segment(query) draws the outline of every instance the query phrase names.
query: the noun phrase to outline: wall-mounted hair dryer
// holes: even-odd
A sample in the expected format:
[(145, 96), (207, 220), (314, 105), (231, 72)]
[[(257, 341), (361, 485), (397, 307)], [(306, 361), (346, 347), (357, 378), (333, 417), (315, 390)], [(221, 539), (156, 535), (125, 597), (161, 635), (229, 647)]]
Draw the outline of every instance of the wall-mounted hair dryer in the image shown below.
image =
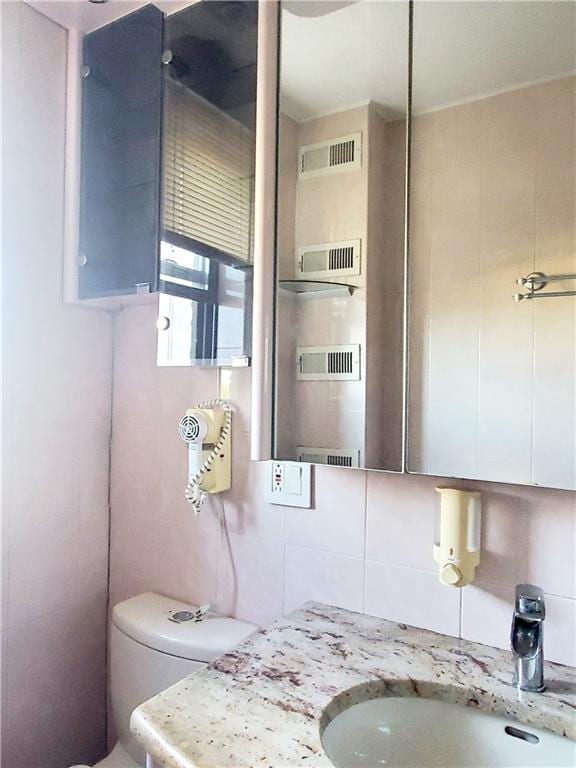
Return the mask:
[(188, 444), (188, 483), (185, 494), (187, 501), (192, 504), (197, 514), (208, 493), (218, 493), (231, 487), (231, 453), (230, 446), (231, 424), (231, 410), (228, 403), (217, 399), (199, 404), (196, 408), (188, 409), (178, 425), (181, 438)]

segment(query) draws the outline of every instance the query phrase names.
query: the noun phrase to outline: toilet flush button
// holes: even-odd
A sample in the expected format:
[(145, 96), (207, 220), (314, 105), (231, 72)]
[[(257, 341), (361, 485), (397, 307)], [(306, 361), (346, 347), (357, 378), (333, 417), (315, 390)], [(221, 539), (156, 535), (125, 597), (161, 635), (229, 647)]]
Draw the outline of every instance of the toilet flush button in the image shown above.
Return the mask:
[(172, 619), (178, 622), (183, 622), (192, 620), (196, 617), (196, 613), (189, 611), (179, 611), (172, 614)]

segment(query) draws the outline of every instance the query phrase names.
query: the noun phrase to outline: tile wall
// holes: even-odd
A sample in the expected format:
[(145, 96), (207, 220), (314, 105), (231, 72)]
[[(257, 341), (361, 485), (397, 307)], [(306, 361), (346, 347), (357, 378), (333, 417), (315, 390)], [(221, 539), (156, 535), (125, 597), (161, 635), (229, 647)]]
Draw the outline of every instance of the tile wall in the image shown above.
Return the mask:
[(231, 396), (235, 406), (233, 445), (233, 488), (222, 496), (230, 536), (221, 539), (216, 505), (194, 518), (183, 497), (186, 474), (186, 450), (177, 433), (178, 420), (185, 408), (218, 393), (218, 375), (215, 371), (155, 368), (155, 307), (126, 308), (117, 318), (112, 469), (112, 601), (150, 589), (192, 602), (216, 601), (219, 608), (262, 626), (311, 598), (465, 638), (507, 647), (515, 583), (527, 580), (540, 585), (546, 592), (548, 609), (546, 647), (548, 659), (576, 665), (576, 493), (487, 483), (461, 484), (484, 491), (483, 552), (477, 583), (460, 591), (439, 585), (432, 555), (433, 522), (436, 499), (434, 488), (443, 479), (321, 467), (315, 469), (314, 508), (309, 511), (270, 505), (263, 500), (264, 464), (249, 461), (250, 370), (233, 370)]
[(22, 2), (2, 3), (3, 125), (2, 352), (3, 382), (2, 599), (2, 768), (58, 768), (80, 762), (93, 763), (103, 755), (105, 742), (106, 615), (107, 581), (109, 456), (112, 367), (112, 319), (107, 313), (62, 305), (62, 280), (66, 43), (66, 31)]

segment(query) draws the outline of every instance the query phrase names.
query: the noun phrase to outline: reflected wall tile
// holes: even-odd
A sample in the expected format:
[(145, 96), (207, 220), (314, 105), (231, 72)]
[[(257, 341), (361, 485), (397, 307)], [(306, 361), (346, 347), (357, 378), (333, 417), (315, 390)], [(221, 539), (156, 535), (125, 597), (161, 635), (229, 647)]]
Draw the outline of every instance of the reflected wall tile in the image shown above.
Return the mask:
[(431, 169), (433, 153), (434, 131), (434, 113), (428, 113), (415, 116), (412, 126), (411, 157), (412, 170), (417, 174), (425, 173)]
[(533, 480), (541, 486), (576, 487), (576, 431), (573, 426), (576, 422), (576, 403), (574, 379), (576, 368), (576, 302), (571, 303), (571, 299), (561, 299), (550, 302), (535, 303), (534, 376), (533, 411), (534, 415), (533, 434)]
[(534, 160), (526, 157), (509, 156), (482, 164), (482, 220), (481, 241), (482, 253), (488, 268), (493, 263), (493, 254), (505, 249), (516, 249), (533, 245), (535, 225), (536, 165)]
[(483, 100), (483, 155), (488, 158), (508, 154), (513, 155), (534, 153), (537, 139), (535, 118), (537, 107), (537, 90), (533, 87), (527, 87), (497, 95)]
[(308, 601), (317, 601), (355, 611), (362, 611), (363, 603), (364, 559), (347, 557), (304, 547), (286, 546), (284, 613), (292, 611)]
[(536, 87), (537, 117), (537, 130), (538, 152), (543, 153), (564, 150), (567, 156), (574, 156), (575, 150), (574, 146), (576, 126), (576, 77), (572, 75), (555, 81), (545, 83)]
[(535, 265), (537, 270), (548, 274), (555, 273), (572, 273), (576, 271), (576, 220), (575, 209), (568, 206), (550, 211), (536, 209), (536, 258)]
[(478, 407), (478, 476), (498, 481), (530, 483), (532, 470), (532, 436), (534, 307), (512, 301), (513, 283), (511, 279), (510, 287), (493, 283), (482, 288), (482, 316), (480, 330)]
[(482, 102), (476, 101), (445, 109), (432, 113), (433, 127), (433, 137), (430, 149), (431, 156), (430, 163), (432, 169), (439, 169), (451, 166), (458, 166), (476, 162), (480, 159), (482, 151)]

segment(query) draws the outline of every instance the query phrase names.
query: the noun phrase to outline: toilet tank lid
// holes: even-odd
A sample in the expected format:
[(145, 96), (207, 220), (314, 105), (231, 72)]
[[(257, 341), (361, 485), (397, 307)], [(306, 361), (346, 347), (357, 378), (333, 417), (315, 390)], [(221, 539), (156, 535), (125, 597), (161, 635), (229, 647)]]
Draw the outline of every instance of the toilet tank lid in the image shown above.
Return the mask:
[(127, 636), (157, 651), (200, 662), (209, 662), (232, 649), (257, 629), (254, 625), (235, 619), (208, 612), (202, 621), (186, 620), (186, 613), (193, 613), (198, 607), (152, 593), (145, 593), (117, 604), (113, 610), (112, 620), (114, 625)]

